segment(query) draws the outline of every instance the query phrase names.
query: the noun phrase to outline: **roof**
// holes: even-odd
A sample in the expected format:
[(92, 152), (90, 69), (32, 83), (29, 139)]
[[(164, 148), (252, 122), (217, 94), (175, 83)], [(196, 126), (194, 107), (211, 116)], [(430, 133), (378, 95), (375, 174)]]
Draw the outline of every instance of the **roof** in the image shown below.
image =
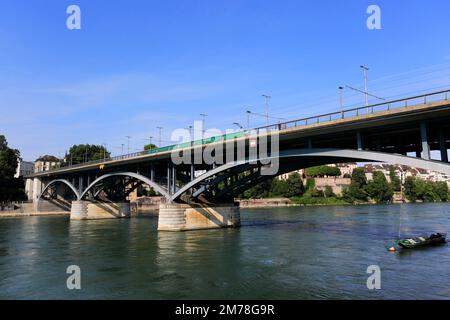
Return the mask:
[(50, 162), (59, 162), (62, 161), (58, 158), (54, 156), (50, 155), (45, 155), (40, 157), (35, 161)]

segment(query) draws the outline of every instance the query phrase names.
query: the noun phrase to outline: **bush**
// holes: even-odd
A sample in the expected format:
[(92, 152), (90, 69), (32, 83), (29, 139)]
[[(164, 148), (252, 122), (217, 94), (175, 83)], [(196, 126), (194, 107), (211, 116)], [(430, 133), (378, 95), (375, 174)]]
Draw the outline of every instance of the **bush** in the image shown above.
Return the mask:
[(391, 186), (387, 181), (385, 175), (381, 172), (378, 171), (373, 173), (373, 180), (368, 183), (366, 187), (367, 194), (378, 203), (385, 203), (391, 201), (394, 193)]
[(335, 167), (327, 166), (319, 166), (315, 167), (307, 168), (305, 171), (306, 176), (311, 177), (315, 177), (334, 176), (340, 176), (341, 172), (339, 168)]
[(404, 191), (406, 196), (409, 201), (414, 202), (420, 200), (426, 202), (444, 201), (448, 201), (449, 188), (446, 182), (438, 182), (426, 181), (422, 179), (415, 177), (407, 177), (404, 184)]
[(331, 186), (325, 186), (325, 187), (324, 193), (325, 197), (329, 198), (327, 197), (334, 197), (335, 195)]
[(289, 177), (286, 182), (287, 182), (287, 192), (285, 196), (291, 198), (289, 197), (294, 197), (303, 195), (304, 191), (304, 187), (300, 174), (296, 173), (292, 173)]

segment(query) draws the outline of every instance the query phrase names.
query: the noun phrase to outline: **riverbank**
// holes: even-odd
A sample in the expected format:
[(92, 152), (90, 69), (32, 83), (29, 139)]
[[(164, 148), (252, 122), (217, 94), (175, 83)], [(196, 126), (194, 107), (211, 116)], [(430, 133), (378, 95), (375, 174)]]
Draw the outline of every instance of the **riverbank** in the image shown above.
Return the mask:
[(22, 217), (39, 216), (70, 216), (70, 212), (66, 211), (45, 212), (25, 212), (27, 213), (21, 212), (6, 211), (4, 212), (0, 212), (0, 218)]
[[(332, 197), (326, 198), (300, 197), (291, 199), (287, 198), (274, 198), (252, 199), (238, 200), (241, 208), (257, 208), (280, 207), (288, 207), (311, 206), (346, 205), (353, 205), (339, 198)], [(372, 204), (371, 202), (366, 204)]]

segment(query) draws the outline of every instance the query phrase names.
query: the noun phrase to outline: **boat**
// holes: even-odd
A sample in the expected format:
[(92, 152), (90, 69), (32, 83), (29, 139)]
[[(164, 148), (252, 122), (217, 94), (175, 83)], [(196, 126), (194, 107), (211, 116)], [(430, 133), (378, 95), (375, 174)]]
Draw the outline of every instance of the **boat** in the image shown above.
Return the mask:
[(432, 245), (441, 244), (446, 242), (446, 234), (444, 233), (438, 233), (425, 237), (421, 237), (406, 239), (401, 239), (396, 241), (396, 242), (400, 247), (409, 249), (428, 245)]

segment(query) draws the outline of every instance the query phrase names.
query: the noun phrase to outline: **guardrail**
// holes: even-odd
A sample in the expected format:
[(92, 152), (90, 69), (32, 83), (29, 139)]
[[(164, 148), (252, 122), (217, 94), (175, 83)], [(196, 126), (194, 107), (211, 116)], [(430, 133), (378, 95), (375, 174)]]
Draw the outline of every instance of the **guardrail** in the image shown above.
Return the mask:
[[(394, 100), (387, 101), (382, 103), (374, 104), (368, 106), (352, 108), (339, 111), (294, 120), (256, 128), (252, 130), (271, 129), (276, 129), (278, 130), (321, 123), (358, 116), (365, 115), (402, 108), (406, 108), (423, 103), (424, 104), (434, 101), (446, 101), (450, 96), (450, 90), (446, 90), (420, 95)], [(434, 100), (431, 98), (438, 96), (442, 99)]]
[[(388, 111), (395, 109), (411, 107), (415, 105), (447, 100), (450, 96), (450, 88), (449, 90), (439, 91), (385, 102), (366, 106), (347, 109), (339, 111), (303, 118), (255, 128), (248, 130), (241, 131), (240, 136), (248, 135), (254, 133), (258, 134), (263, 130), (265, 131), (280, 130), (328, 122), (381, 112)], [(224, 135), (178, 144), (128, 154), (96, 160), (94, 160), (69, 166), (57, 167), (45, 172), (46, 173), (61, 169), (76, 168), (94, 164), (100, 164), (106, 162), (124, 160), (150, 154), (154, 154), (197, 145), (201, 145), (223, 140), (230, 138), (234, 138), (237, 134), (224, 134)], [(441, 98), (433, 100), (437, 96)]]

